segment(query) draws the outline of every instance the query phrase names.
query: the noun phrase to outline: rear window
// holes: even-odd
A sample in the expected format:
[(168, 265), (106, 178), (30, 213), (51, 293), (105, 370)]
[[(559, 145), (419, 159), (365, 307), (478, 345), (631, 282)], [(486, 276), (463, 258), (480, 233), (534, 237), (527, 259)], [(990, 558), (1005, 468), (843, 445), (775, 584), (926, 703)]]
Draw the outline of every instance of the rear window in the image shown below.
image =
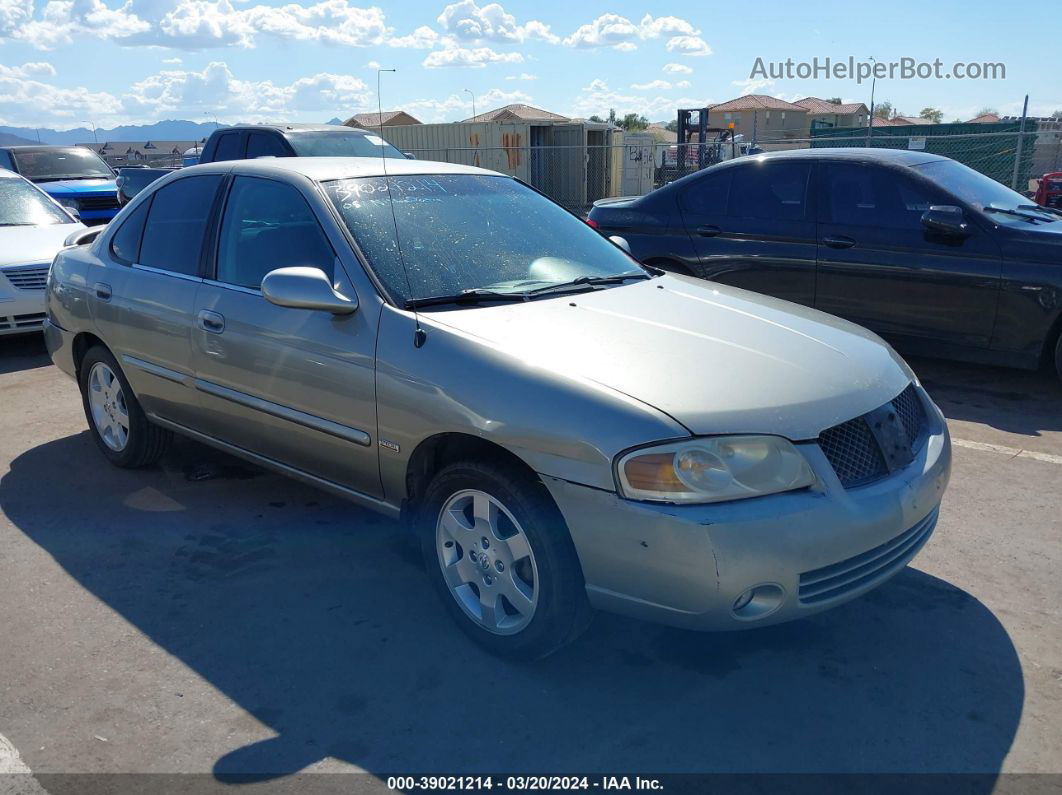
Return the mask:
[(139, 264), (184, 275), (197, 275), (207, 223), (214, 198), (222, 176), (213, 174), (181, 178), (162, 187), (153, 196), (140, 247)]
[(363, 133), (352, 130), (337, 129), (336, 131), (311, 131), (290, 133), (287, 138), (298, 156), (375, 157), (385, 157), (397, 159), (404, 159), (403, 153), (377, 135)]
[(804, 163), (766, 161), (742, 164), (734, 174), (729, 196), (729, 217), (744, 218), (799, 221), (806, 218), (807, 187), (810, 173), (810, 164)]

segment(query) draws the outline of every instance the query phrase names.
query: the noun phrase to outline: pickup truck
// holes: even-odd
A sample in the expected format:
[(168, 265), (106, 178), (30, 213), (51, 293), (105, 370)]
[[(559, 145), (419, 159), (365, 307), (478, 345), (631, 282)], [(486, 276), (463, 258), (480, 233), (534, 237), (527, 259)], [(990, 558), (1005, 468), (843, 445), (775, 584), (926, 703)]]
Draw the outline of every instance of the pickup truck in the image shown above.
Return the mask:
[(90, 149), (77, 146), (18, 145), (0, 147), (0, 167), (15, 172), (34, 183), (88, 226), (104, 224), (116, 215), (120, 207), (118, 199), (114, 172), (100, 156)]
[[(335, 125), (285, 124), (257, 124), (225, 127), (216, 129), (205, 142), (198, 164), (265, 157), (384, 157), (404, 160), (406, 155), (371, 131)], [(119, 201), (124, 205), (145, 187), (174, 169), (159, 169), (131, 168), (122, 170), (118, 181)]]

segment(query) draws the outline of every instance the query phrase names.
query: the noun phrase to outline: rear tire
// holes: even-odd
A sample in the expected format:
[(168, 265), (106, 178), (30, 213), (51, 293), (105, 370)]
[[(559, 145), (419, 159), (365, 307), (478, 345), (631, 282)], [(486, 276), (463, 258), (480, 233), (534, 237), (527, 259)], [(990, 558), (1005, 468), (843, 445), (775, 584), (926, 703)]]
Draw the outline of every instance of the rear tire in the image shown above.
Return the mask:
[(587, 628), (592, 616), (578, 559), (565, 522), (545, 487), (516, 468), (502, 464), (468, 461), (445, 466), (431, 481), (416, 514), (417, 530), (428, 575), (450, 614), (466, 634), (490, 652), (505, 657), (528, 660), (543, 658), (574, 640)]
[(153, 424), (147, 419), (114, 356), (104, 347), (98, 345), (90, 348), (82, 360), (79, 370), (79, 384), (82, 394), (83, 406), (91, 434), (102, 453), (114, 465), (123, 468), (139, 468), (156, 462), (167, 450), (172, 440), (172, 433)]

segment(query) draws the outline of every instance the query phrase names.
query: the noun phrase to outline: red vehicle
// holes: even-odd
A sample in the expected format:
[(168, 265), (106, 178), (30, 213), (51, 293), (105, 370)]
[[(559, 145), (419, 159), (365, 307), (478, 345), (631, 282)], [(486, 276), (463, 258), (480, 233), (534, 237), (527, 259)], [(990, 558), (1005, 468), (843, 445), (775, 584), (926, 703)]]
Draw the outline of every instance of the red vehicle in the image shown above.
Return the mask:
[(1034, 198), (1036, 204), (1043, 206), (1062, 209), (1062, 172), (1052, 172), (1044, 175), (1039, 181), (1039, 186)]

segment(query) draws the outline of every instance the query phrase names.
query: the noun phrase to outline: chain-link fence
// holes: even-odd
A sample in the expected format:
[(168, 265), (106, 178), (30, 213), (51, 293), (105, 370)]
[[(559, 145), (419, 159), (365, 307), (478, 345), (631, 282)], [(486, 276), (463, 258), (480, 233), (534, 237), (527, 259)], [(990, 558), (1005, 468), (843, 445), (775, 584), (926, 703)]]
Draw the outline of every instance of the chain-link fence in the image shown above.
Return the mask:
[(828, 147), (870, 147), (908, 150), (947, 156), (1025, 194), (1035, 192), (1037, 178), (1050, 171), (1062, 171), (1062, 123), (1057, 128), (1023, 133), (1014, 131), (951, 135), (905, 135), (892, 129), (857, 130), (850, 134), (808, 138), (764, 139), (756, 142), (736, 141), (682, 144), (670, 142), (630, 142), (612, 146), (515, 146), (418, 149), (408, 150), (415, 158), (475, 166), (516, 176), (576, 213), (585, 213), (595, 201), (612, 197), (638, 196), (716, 163), (761, 152)]

